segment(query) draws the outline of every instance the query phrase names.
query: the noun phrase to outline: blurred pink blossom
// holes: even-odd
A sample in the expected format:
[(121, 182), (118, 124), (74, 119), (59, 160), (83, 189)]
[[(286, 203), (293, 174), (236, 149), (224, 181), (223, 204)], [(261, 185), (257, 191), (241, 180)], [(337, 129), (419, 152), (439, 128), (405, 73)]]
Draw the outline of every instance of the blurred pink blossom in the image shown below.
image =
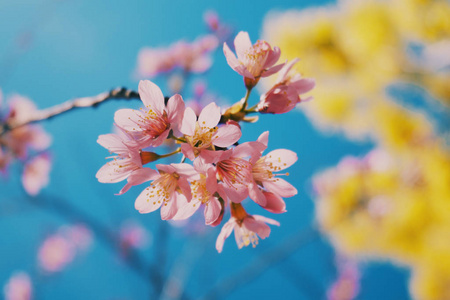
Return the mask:
[(328, 299), (331, 300), (352, 300), (358, 295), (359, 291), (360, 285), (359, 281), (360, 277), (359, 271), (357, 266), (354, 262), (347, 260), (338, 261), (338, 277), (336, 281), (332, 284), (327, 293)]
[(120, 229), (120, 238), (121, 244), (125, 251), (129, 248), (145, 248), (149, 244), (151, 240), (151, 236), (149, 232), (145, 228), (138, 224), (134, 222), (129, 221), (123, 223)]
[(9, 280), (4, 287), (4, 292), (5, 300), (28, 300), (32, 299), (32, 295), (33, 291), (30, 278), (28, 274), (24, 272), (18, 272), (14, 274)]
[(49, 181), (49, 175), (51, 167), (51, 161), (49, 156), (46, 152), (35, 157), (26, 163), (24, 170), (22, 174), (22, 183), (26, 192), (30, 195), (33, 196), (37, 195), (43, 187), (47, 185)]
[(73, 243), (63, 236), (59, 234), (55, 234), (47, 238), (42, 245), (39, 250), (38, 255), (39, 264), (44, 271), (51, 272), (57, 272), (62, 270), (75, 258), (76, 250)]

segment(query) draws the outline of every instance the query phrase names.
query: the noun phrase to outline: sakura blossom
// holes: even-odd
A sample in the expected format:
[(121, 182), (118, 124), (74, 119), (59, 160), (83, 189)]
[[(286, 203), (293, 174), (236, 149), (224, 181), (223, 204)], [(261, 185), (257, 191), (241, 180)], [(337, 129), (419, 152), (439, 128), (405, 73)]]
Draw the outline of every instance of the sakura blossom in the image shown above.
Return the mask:
[[(241, 131), (239, 127), (234, 125), (224, 125), (220, 127), (217, 127), (221, 117), (220, 108), (213, 102), (206, 106), (201, 112), (197, 121), (197, 118), (194, 112), (190, 107), (186, 108), (180, 130), (185, 136), (187, 143), (183, 143), (181, 146), (181, 150), (186, 157), (193, 160), (200, 155), (209, 162), (219, 155), (220, 153), (202, 152), (202, 150), (214, 150), (215, 146), (220, 147), (227, 147), (232, 145), (240, 139), (241, 135)], [(208, 154), (212, 155), (214, 157), (207, 157)]]
[(185, 104), (181, 96), (177, 94), (172, 96), (165, 105), (165, 99), (159, 87), (150, 81), (146, 80), (139, 83), (139, 94), (145, 107), (139, 111), (130, 109), (122, 109), (116, 112), (114, 117), (115, 123), (128, 134), (133, 137), (134, 141), (142, 148), (150, 146), (156, 147), (162, 144), (169, 134), (170, 130), (177, 130), (182, 118)]
[(224, 243), (234, 229), (236, 242), (239, 249), (250, 244), (255, 248), (258, 243), (258, 236), (263, 239), (269, 236), (271, 230), (268, 224), (279, 226), (279, 222), (272, 219), (257, 215), (248, 215), (243, 208), (241, 204), (232, 204), (232, 216), (228, 222), (224, 224), (220, 232), (216, 241), (216, 248), (219, 253), (222, 252)]
[(224, 43), (223, 49), (227, 62), (231, 68), (244, 77), (247, 88), (253, 88), (258, 82), (261, 77), (266, 77), (278, 72), (282, 68), (284, 64), (274, 65), (279, 59), (281, 52), (279, 48), (277, 47), (272, 48), (268, 42), (258, 40), (253, 46), (247, 32), (241, 31), (237, 35), (234, 41), (234, 44), (237, 56), (232, 52), (228, 45)]
[(39, 266), (45, 271), (50, 273), (62, 271), (74, 258), (76, 253), (76, 250), (72, 242), (63, 236), (59, 234), (49, 236), (42, 245), (39, 250), (38, 255)]
[(33, 290), (31, 281), (30, 276), (26, 273), (21, 271), (13, 274), (9, 280), (4, 287), (4, 300), (31, 300), (33, 297)]
[[(202, 206), (204, 207), (205, 224), (216, 226), (215, 222), (220, 218), (223, 217), (223, 204), (219, 199), (225, 194), (219, 185), (218, 185), (216, 177), (216, 168), (211, 164), (206, 164), (199, 160), (194, 161), (195, 170), (199, 173), (197, 179), (191, 182), (191, 188), (192, 200), (180, 206), (178, 213), (174, 216), (173, 220), (183, 220), (188, 218), (191, 216)], [(224, 201), (222, 197), (222, 202)]]
[(142, 176), (145, 176), (149, 173), (153, 173), (155, 172), (149, 169), (142, 169), (142, 161), (141, 154), (135, 143), (133, 138), (125, 132), (118, 132), (121, 134), (112, 134), (100, 135), (97, 142), (112, 153), (118, 154), (117, 156), (109, 157), (113, 159), (107, 163), (102, 167), (99, 170), (96, 174), (96, 178), (101, 182), (106, 183), (116, 183), (128, 179), (127, 183), (118, 194), (124, 194), (131, 186), (143, 183)]
[(314, 88), (315, 84), (314, 80), (306, 78), (302, 78), (299, 73), (292, 73), (291, 71), (295, 64), (300, 60), (294, 59), (288, 64), (284, 65), (278, 74), (278, 77), (273, 87), (267, 92), (261, 96), (260, 102), (258, 105), (258, 111), (262, 113), (271, 113), (276, 114), (285, 113), (293, 109), (300, 102), (309, 100), (312, 98), (306, 98), (302, 99), (300, 95), (308, 92)]
[(164, 220), (172, 219), (177, 212), (179, 207), (184, 203), (191, 200), (192, 196), (189, 181), (193, 181), (199, 177), (193, 166), (185, 163), (165, 165), (161, 164), (155, 165), (159, 172), (149, 172), (147, 177), (142, 177), (143, 180), (147, 181), (152, 180), (150, 186), (144, 189), (135, 201), (135, 208), (141, 213), (149, 213), (161, 208), (161, 218)]
[[(296, 188), (282, 178), (276, 177), (282, 175), (289, 175), (289, 173), (282, 174), (274, 173), (283, 170), (293, 165), (297, 160), (297, 156), (295, 152), (285, 149), (278, 149), (270, 152), (264, 156), (253, 156), (250, 160), (252, 167), (252, 174), (253, 180), (249, 186), (249, 194), (250, 198), (263, 207), (278, 207), (279, 209), (272, 208), (276, 211), (280, 213), (283, 211), (285, 206), (282, 197), (291, 197), (297, 194)], [(259, 140), (262, 144), (267, 145), (268, 136), (268, 132), (264, 132), (259, 138)]]
[(44, 153), (35, 157), (26, 163), (24, 170), (22, 174), (22, 183), (26, 192), (31, 196), (35, 196), (39, 193), (42, 188), (48, 184), (49, 180), (49, 175), (51, 167), (51, 161), (49, 155), (46, 153)]

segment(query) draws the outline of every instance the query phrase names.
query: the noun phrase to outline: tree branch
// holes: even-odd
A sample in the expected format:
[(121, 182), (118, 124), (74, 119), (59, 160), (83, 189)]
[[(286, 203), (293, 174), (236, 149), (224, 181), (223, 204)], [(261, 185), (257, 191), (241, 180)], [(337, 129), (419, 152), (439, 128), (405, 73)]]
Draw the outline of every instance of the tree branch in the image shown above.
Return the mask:
[(78, 108), (95, 107), (109, 100), (116, 99), (122, 99), (127, 100), (140, 99), (138, 92), (121, 87), (90, 97), (85, 97), (69, 100), (61, 104), (45, 109), (36, 111), (30, 118), (24, 121), (15, 123), (16, 122), (4, 124), (3, 128), (0, 128), (0, 135), (1, 135), (10, 130), (26, 125), (41, 121), (50, 119), (54, 117), (68, 112)]

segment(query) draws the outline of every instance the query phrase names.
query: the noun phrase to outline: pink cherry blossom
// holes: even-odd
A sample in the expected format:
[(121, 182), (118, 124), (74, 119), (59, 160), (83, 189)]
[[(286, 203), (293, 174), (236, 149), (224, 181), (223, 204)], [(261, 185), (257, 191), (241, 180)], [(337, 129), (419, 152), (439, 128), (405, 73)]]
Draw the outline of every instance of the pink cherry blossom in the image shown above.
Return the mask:
[(51, 165), (51, 161), (49, 156), (46, 152), (35, 157), (26, 163), (24, 170), (22, 174), (22, 183), (25, 190), (29, 195), (34, 196), (38, 194), (42, 188), (48, 184), (49, 180), (49, 176)]
[(226, 151), (222, 151), (220, 157), (214, 163), (216, 164), (217, 176), (221, 181), (228, 198), (231, 202), (239, 203), (248, 196), (248, 185), (253, 182), (252, 173), (252, 165), (247, 159), (252, 156), (259, 155), (265, 149), (264, 145), (258, 142), (246, 142), (236, 147)]
[(24, 272), (15, 272), (9, 280), (4, 287), (4, 300), (28, 300), (32, 299), (32, 295), (33, 291), (32, 287), (31, 280), (28, 274)]
[(137, 62), (137, 70), (138, 76), (149, 78), (154, 77), (158, 75), (163, 73), (167, 73), (171, 71), (176, 67), (176, 63), (170, 50), (163, 48), (144, 48), (139, 51)]
[(56, 234), (47, 238), (42, 245), (39, 250), (38, 255), (39, 264), (42, 268), (44, 270), (48, 272), (56, 272), (60, 271), (66, 267), (74, 258), (76, 253), (76, 250), (72, 242), (60, 234)]
[(223, 190), (221, 188), (217, 183), (215, 167), (211, 164), (206, 164), (198, 159), (194, 161), (194, 166), (199, 175), (198, 179), (191, 182), (192, 200), (188, 203), (181, 206), (177, 214), (173, 219), (176, 220), (183, 220), (188, 218), (194, 214), (201, 206), (204, 206), (205, 225), (219, 225), (215, 223), (219, 217), (223, 216), (223, 203), (220, 202), (219, 197), (222, 197), (222, 202), (225, 199)]
[(272, 48), (266, 41), (257, 41), (253, 46), (247, 32), (239, 32), (234, 41), (237, 58), (226, 43), (224, 43), (223, 51), (227, 61), (231, 68), (244, 77), (247, 88), (251, 88), (256, 85), (260, 78), (269, 76), (277, 72), (282, 68), (284, 64), (273, 66), (278, 60), (280, 56), (280, 49), (277, 47)]
[(198, 179), (199, 175), (192, 165), (184, 163), (165, 165), (161, 164), (155, 165), (159, 172), (159, 173), (150, 174), (145, 181), (152, 180), (150, 186), (143, 190), (136, 200), (135, 203), (135, 208), (141, 213), (149, 213), (154, 211), (161, 207), (161, 218), (164, 220), (172, 219), (175, 215), (182, 204), (191, 200), (192, 196), (189, 182)]
[(312, 79), (304, 78), (298, 73), (293, 74), (289, 72), (299, 59), (295, 59), (284, 66), (278, 74), (278, 78), (274, 86), (266, 93), (261, 96), (260, 102), (258, 105), (258, 111), (262, 113), (271, 113), (276, 114), (285, 113), (293, 109), (299, 102), (308, 100), (311, 98), (302, 99), (300, 95), (308, 92), (315, 87), (315, 81)]
[(239, 249), (250, 244), (255, 248), (258, 243), (258, 236), (263, 239), (269, 236), (271, 230), (268, 224), (279, 226), (279, 222), (272, 219), (257, 215), (248, 215), (240, 204), (233, 204), (232, 211), (232, 216), (228, 222), (224, 224), (216, 241), (216, 248), (219, 253), (222, 251), (225, 240), (226, 240), (234, 229), (236, 242)]
[(149, 146), (160, 146), (168, 136), (170, 130), (177, 130), (182, 117), (185, 105), (181, 96), (177, 94), (171, 97), (165, 106), (165, 99), (159, 87), (150, 81), (146, 80), (139, 83), (139, 94), (145, 107), (139, 111), (131, 109), (124, 109), (118, 110), (115, 114), (114, 119), (117, 125), (128, 133), (139, 145), (141, 149)]
[(100, 135), (97, 142), (111, 152), (117, 154), (117, 156), (113, 156), (111, 161), (107, 163), (97, 172), (96, 176), (100, 183), (115, 183), (123, 180), (128, 179), (127, 183), (119, 193), (122, 194), (129, 190), (131, 186), (140, 184), (146, 181), (147, 177), (157, 172), (148, 168), (142, 168), (142, 161), (139, 150), (136, 145), (132, 146), (134, 141), (128, 134), (122, 132), (122, 134), (112, 134)]
[[(14, 155), (16, 157), (23, 159), (27, 158), (28, 150), (31, 149), (41, 151), (49, 147), (51, 140), (50, 136), (38, 125), (27, 125), (16, 128), (6, 134), (6, 140), (5, 144)], [(24, 122), (30, 118), (37, 110), (35, 104), (28, 98), (18, 95), (9, 96), (9, 111), (5, 122), (17, 124)]]
[[(289, 175), (289, 173), (283, 174), (274, 173), (283, 170), (289, 167), (297, 161), (297, 156), (295, 152), (285, 149), (278, 149), (270, 152), (265, 156), (253, 156), (250, 160), (252, 167), (253, 182), (249, 186), (249, 194), (250, 198), (263, 207), (276, 205), (278, 207), (282, 207), (283, 205), (277, 197), (291, 197), (297, 194), (297, 189), (283, 179), (275, 177), (281, 175)], [(268, 132), (265, 132), (260, 136), (259, 141), (263, 143), (267, 144)], [(269, 196), (270, 203), (268, 204), (267, 196)], [(269, 192), (273, 194), (264, 193), (264, 191)]]
[[(223, 147), (228, 147), (238, 141), (242, 134), (239, 127), (231, 124), (217, 127), (221, 117), (220, 108), (214, 103), (210, 103), (200, 113), (198, 120), (194, 112), (190, 107), (186, 108), (180, 130), (185, 136), (187, 143), (183, 143), (181, 146), (181, 150), (186, 157), (193, 160), (200, 155), (208, 162), (214, 158), (207, 158), (206, 154), (202, 155), (202, 150), (215, 150), (214, 146)], [(209, 153), (216, 157), (221, 153)]]
[(91, 246), (93, 239), (93, 234), (89, 228), (83, 224), (75, 224), (75, 225), (64, 227), (61, 230), (62, 235), (67, 239), (71, 241), (78, 251), (79, 250), (86, 250)]

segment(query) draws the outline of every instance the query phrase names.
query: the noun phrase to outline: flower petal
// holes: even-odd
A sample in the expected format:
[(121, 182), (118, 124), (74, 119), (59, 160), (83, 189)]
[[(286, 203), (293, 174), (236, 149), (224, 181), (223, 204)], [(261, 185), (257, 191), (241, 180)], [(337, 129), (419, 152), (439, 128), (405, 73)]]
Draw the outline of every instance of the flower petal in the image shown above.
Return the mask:
[(294, 164), (297, 160), (297, 154), (294, 152), (290, 150), (284, 149), (278, 149), (270, 152), (265, 156), (265, 160), (269, 163), (271, 167), (271, 171), (277, 171), (285, 169), (289, 167)]
[(221, 231), (218, 236), (216, 242), (216, 248), (219, 253), (221, 253), (223, 249), (224, 241), (225, 243), (226, 238), (228, 238), (233, 230), (236, 224), (234, 220), (234, 218), (232, 218), (222, 227)]
[(238, 126), (232, 125), (225, 125), (221, 127), (220, 127), (217, 131), (212, 138), (213, 138), (213, 144), (220, 147), (227, 147), (234, 144), (235, 143), (239, 140), (242, 134), (242, 133)]
[(263, 208), (270, 212), (275, 213), (277, 214), (286, 212), (286, 205), (283, 199), (280, 197), (272, 193), (268, 192), (263, 192), (264, 196), (266, 199), (266, 205), (262, 205)]
[(283, 179), (279, 178), (276, 178), (275, 181), (265, 181), (263, 182), (263, 186), (269, 191), (281, 197), (291, 197), (297, 194), (297, 189), (289, 183)]
[(262, 222), (273, 225), (280, 226), (280, 223), (277, 221), (263, 216), (257, 215), (253, 215), (253, 217), (256, 221), (261, 222)]
[(249, 184), (249, 197), (256, 203), (263, 207), (266, 205), (266, 198), (263, 193), (260, 189), (256, 183), (253, 183)]
[(155, 111), (157, 114), (161, 115), (165, 107), (164, 96), (161, 90), (157, 85), (152, 82), (148, 80), (141, 80), (139, 83), (139, 94), (142, 101), (147, 108), (147, 109)]
[(168, 220), (173, 218), (176, 214), (178, 210), (177, 201), (175, 194), (172, 194), (172, 197), (166, 202), (161, 206), (161, 219), (164, 220)]
[(200, 127), (203, 127), (212, 128), (216, 126), (220, 120), (221, 116), (220, 107), (219, 107), (213, 102), (204, 107), (203, 110), (202, 110), (198, 119), (198, 123)]
[(212, 224), (219, 217), (221, 210), (221, 206), (219, 201), (216, 197), (212, 197), (205, 207), (204, 215), (205, 217), (205, 224), (208, 225)]
[(191, 202), (187, 203), (187, 202), (180, 206), (177, 213), (172, 219), (175, 220), (184, 220), (190, 217), (198, 210), (201, 205), (201, 201), (199, 200), (193, 199)]
[(167, 105), (167, 113), (169, 122), (171, 123), (171, 127), (178, 128), (181, 124), (185, 109), (185, 104), (181, 96), (182, 95), (176, 94), (169, 99)]
[(281, 70), (284, 65), (284, 63), (277, 65), (270, 68), (265, 71), (261, 74), (261, 77), (267, 77), (276, 73)]
[(237, 58), (242, 62), (245, 58), (245, 52), (252, 48), (252, 45), (248, 32), (242, 31), (240, 31), (236, 36), (234, 40), (235, 50), (236, 50)]
[(184, 134), (190, 136), (194, 135), (195, 131), (196, 122), (197, 118), (192, 108), (188, 107), (184, 112), (183, 119), (181, 124), (180, 131)]
[(121, 128), (127, 132), (134, 132), (143, 131), (140, 124), (141, 120), (145, 119), (145, 114), (137, 110), (129, 109), (121, 109), (115, 112), (114, 119), (115, 123)]
[(144, 213), (149, 213), (154, 211), (161, 207), (163, 200), (162, 198), (150, 198), (149, 195), (149, 187), (147, 187), (147, 188), (143, 190), (136, 200), (135, 203), (135, 209), (139, 211), (139, 213), (143, 214)]
[(249, 231), (253, 231), (254, 232), (260, 237), (264, 239), (270, 235), (271, 230), (269, 226), (263, 222), (257, 220), (251, 217), (247, 217), (246, 219), (245, 217), (243, 224)]

